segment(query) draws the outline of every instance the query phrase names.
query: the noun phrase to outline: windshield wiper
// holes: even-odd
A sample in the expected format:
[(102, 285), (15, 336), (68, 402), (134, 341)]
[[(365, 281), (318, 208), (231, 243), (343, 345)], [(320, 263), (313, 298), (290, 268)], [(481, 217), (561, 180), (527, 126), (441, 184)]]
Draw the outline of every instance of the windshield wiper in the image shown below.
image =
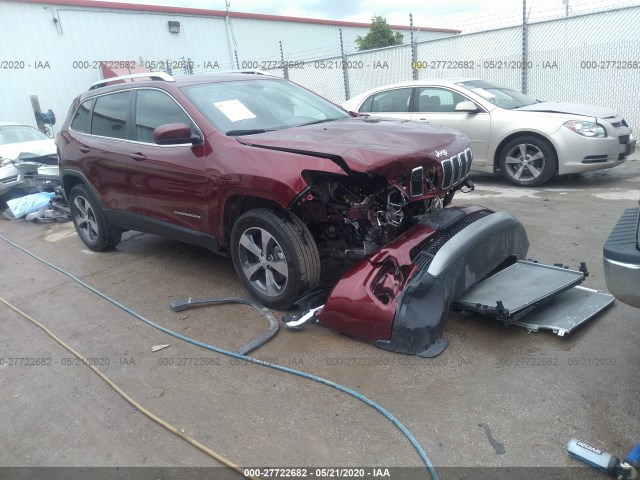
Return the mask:
[(236, 130), (231, 130), (226, 132), (227, 137), (228, 136), (237, 136), (250, 135), (264, 133), (268, 131), (272, 131), (274, 130), (260, 129), (238, 129)]
[(328, 122), (339, 120), (342, 117), (338, 117), (336, 118), (332, 118), (314, 121), (313, 122), (305, 123), (297, 126), (304, 126), (311, 125)]

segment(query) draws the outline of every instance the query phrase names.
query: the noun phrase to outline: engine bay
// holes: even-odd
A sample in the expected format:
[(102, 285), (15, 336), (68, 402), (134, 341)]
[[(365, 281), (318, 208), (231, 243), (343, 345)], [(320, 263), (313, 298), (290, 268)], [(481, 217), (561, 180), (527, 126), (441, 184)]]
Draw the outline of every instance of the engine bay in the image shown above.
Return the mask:
[(305, 172), (304, 176), (309, 187), (302, 196), (296, 208), (298, 214), (309, 228), (316, 241), (321, 257), (327, 258), (356, 260), (375, 251), (399, 236), (415, 223), (417, 217), (443, 208), (454, 194), (440, 196), (435, 193), (427, 198), (411, 201), (401, 189), (400, 184), (390, 184), (384, 176), (363, 174), (338, 175), (321, 172)]

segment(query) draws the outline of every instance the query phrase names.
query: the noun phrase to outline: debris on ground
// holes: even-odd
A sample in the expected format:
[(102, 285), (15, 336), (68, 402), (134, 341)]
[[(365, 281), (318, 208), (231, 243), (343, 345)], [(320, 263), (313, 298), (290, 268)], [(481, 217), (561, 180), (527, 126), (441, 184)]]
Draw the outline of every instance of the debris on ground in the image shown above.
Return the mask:
[(36, 223), (43, 223), (66, 222), (71, 220), (69, 207), (59, 185), (52, 191), (42, 191), (38, 193), (29, 194), (6, 201), (8, 208), (3, 214), (7, 219), (11, 220), (23, 218), (28, 221), (32, 221)]
[(35, 212), (48, 205), (50, 201), (56, 194), (52, 192), (41, 192), (24, 196), (7, 201), (8, 207), (15, 218), (21, 218), (33, 212)]
[(479, 426), (483, 427), (485, 432), (491, 445), (494, 449), (497, 454), (502, 454), (506, 453), (506, 449), (502, 443), (497, 442), (495, 438), (494, 438), (488, 425), (480, 422)]
[(164, 349), (170, 346), (170, 344), (163, 344), (165, 345), (160, 345), (152, 346), (151, 350), (152, 352), (156, 352), (160, 350)]

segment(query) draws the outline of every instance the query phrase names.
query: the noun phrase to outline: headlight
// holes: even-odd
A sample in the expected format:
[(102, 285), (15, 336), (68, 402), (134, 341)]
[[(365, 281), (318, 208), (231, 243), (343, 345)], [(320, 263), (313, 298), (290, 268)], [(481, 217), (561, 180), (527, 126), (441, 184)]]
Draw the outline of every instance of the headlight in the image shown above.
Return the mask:
[(603, 138), (607, 136), (606, 131), (602, 125), (593, 122), (585, 121), (568, 121), (564, 123), (565, 128), (566, 127), (578, 134), (586, 137), (599, 138)]

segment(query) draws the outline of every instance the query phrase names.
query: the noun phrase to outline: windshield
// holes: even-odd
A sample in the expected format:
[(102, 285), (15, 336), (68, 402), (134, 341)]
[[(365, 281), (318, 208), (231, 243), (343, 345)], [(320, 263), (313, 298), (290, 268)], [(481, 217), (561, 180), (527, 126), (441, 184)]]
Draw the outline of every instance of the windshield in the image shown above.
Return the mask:
[(501, 108), (510, 110), (534, 104), (539, 102), (518, 91), (487, 82), (481, 81), (465, 81), (457, 84), (475, 93), (491, 103)]
[(347, 113), (324, 99), (290, 82), (274, 79), (259, 79), (255, 80), (219, 82), (188, 86), (182, 89), (187, 96), (204, 116), (219, 130), (229, 135), (245, 135), (289, 128), (309, 124), (349, 118)]
[(48, 137), (38, 130), (32, 127), (24, 125), (0, 125), (0, 145), (12, 144), (31, 141), (46, 140), (50, 138)]

